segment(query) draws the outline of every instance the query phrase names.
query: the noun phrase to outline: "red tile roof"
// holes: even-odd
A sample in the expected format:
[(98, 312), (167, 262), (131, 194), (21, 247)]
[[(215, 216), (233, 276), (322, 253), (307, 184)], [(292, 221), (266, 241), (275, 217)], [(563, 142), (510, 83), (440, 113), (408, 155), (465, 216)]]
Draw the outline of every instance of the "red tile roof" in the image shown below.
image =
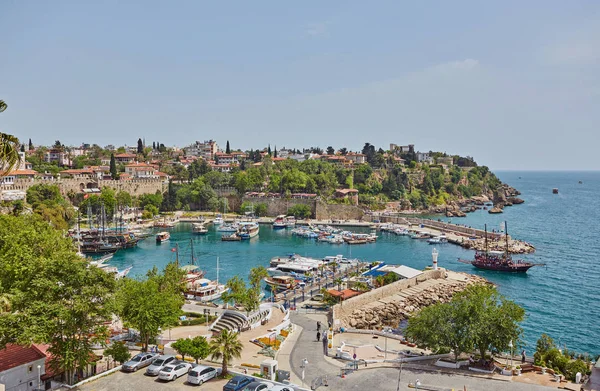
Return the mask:
[(69, 169), (59, 172), (62, 174), (68, 174), (72, 175), (83, 174), (93, 174), (93, 170), (91, 169)]
[(34, 170), (24, 169), (19, 169), (17, 170), (12, 171), (7, 175), (16, 175), (14, 176), (23, 175), (34, 175), (38, 174), (38, 172)]
[(34, 346), (27, 347), (18, 345), (8, 344), (5, 349), (0, 350), (0, 372), (36, 361), (45, 358), (47, 356)]
[(350, 298), (361, 294), (363, 292), (355, 291), (350, 289), (346, 289), (341, 291), (339, 291), (335, 289), (331, 289), (327, 291), (328, 293), (335, 297), (339, 297), (343, 300), (349, 299)]
[(123, 154), (119, 154), (115, 155), (115, 158), (134, 158), (138, 155), (134, 154), (126, 153), (121, 153)]

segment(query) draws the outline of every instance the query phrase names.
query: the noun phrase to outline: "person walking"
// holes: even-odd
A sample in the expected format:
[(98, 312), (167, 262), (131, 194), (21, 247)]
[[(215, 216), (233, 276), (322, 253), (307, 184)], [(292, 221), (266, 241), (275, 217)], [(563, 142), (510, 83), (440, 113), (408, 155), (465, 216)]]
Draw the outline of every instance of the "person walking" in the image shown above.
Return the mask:
[(521, 354), (522, 358), (522, 363), (525, 363), (526, 361), (526, 353), (524, 349)]
[(323, 341), (322, 339), (323, 345), (323, 354), (326, 356), (328, 356), (328, 339), (327, 334), (324, 334), (323, 337)]
[(319, 321), (317, 321), (317, 331), (320, 331), (321, 327), (321, 322)]
[(320, 331), (317, 331), (317, 341), (320, 341), (321, 335)]

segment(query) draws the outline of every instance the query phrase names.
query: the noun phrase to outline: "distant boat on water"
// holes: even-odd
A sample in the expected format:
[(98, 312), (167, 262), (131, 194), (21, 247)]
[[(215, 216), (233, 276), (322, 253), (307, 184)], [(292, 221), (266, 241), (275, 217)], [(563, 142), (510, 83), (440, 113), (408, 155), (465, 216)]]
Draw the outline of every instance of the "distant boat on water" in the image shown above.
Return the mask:
[(552, 191), (553, 194), (558, 194), (558, 188), (553, 188)]

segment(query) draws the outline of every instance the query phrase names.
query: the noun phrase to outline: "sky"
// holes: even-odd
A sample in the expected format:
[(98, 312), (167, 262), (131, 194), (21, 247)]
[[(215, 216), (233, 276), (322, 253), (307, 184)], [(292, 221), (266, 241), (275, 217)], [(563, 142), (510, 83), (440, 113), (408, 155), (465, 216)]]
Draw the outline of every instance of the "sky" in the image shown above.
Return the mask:
[(66, 144), (135, 145), (139, 137), (171, 146), (212, 139), (224, 146), (228, 139), (232, 148), (250, 149), (271, 146), (294, 148), (314, 146), (360, 150), (366, 141), (387, 150), (390, 144), (414, 144), (418, 151), (432, 150), (475, 157), (477, 162), (495, 169), (568, 170), (600, 168), (596, 152), (600, 141), (600, 1), (521, 1), (305, 1), (299, 2), (263, 1), (209, 2), (199, 1), (34, 1), (0, 0), (0, 97), (9, 107), (0, 117), (0, 130), (36, 144), (52, 144), (56, 139)]

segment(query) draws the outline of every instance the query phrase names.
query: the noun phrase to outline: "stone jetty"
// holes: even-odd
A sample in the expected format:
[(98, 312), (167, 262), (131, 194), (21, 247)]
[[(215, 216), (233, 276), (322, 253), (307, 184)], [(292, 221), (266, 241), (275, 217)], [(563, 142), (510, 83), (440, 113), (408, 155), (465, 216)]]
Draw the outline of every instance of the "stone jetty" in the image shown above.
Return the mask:
[(469, 285), (479, 283), (488, 283), (485, 279), (473, 275), (443, 270), (431, 270), (416, 278), (408, 280), (402, 280), (374, 290), (334, 306), (333, 311), (334, 318), (339, 320), (342, 326), (352, 329), (365, 329), (376, 330), (386, 326), (397, 327), (399, 322), (406, 319), (415, 312), (431, 304), (448, 302), (456, 292), (462, 291)]

